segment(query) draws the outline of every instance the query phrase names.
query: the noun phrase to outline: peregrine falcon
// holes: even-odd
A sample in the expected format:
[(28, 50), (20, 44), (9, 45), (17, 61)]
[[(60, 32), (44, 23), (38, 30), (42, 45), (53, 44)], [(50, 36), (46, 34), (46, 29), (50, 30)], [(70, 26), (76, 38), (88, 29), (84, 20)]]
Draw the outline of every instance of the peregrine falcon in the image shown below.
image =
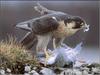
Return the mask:
[[(18, 28), (20, 28), (28, 31), (27, 35), (24, 38), (21, 42), (23, 45), (29, 43), (29, 40), (33, 41), (32, 42), (31, 46), (33, 46), (34, 42), (36, 42), (35, 40), (37, 40), (36, 50), (36, 51), (43, 50), (44, 50), (44, 51), (47, 57), (47, 53), (46, 51), (49, 41), (52, 40), (53, 37), (55, 40), (54, 44), (55, 43), (56, 43), (55, 47), (59, 47), (65, 38), (71, 36), (77, 32), (78, 31), (82, 29), (85, 29), (87, 24), (86, 23), (81, 17), (76, 16), (72, 16), (68, 14), (62, 12), (52, 11), (51, 13), (47, 13), (51, 11), (48, 11), (41, 16), (37, 18), (32, 19), (24, 22), (19, 23), (15, 26)], [(57, 43), (56, 41), (57, 39)]]

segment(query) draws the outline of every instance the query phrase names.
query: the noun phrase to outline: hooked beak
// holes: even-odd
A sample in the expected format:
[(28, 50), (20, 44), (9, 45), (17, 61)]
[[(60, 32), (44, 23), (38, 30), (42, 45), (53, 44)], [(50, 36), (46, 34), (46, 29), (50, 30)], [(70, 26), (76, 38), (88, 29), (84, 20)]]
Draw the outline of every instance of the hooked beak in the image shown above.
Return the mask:
[(91, 26), (85, 23), (84, 27), (83, 31), (84, 29), (84, 33), (85, 32), (89, 31), (89, 27)]
[(20, 29), (28, 31), (32, 31), (32, 28), (26, 23), (22, 24), (18, 24), (17, 23), (16, 28), (20, 28)]

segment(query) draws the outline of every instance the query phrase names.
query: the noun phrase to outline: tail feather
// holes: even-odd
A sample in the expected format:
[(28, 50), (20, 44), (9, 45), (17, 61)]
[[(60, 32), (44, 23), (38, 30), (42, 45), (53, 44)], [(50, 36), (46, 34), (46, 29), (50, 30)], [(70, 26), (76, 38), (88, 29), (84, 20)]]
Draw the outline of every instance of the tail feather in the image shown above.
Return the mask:
[(48, 9), (38, 3), (36, 4), (38, 5), (33, 8), (42, 15), (53, 13), (56, 11), (50, 10)]
[(30, 49), (35, 45), (37, 41), (36, 37), (32, 32), (28, 32), (20, 41), (20, 43), (28, 49)]

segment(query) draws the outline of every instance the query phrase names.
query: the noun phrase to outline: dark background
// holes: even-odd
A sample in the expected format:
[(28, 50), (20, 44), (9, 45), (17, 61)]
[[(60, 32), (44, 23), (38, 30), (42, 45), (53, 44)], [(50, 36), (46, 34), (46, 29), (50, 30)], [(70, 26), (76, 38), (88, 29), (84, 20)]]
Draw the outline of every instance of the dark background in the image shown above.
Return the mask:
[[(90, 29), (89, 32), (85, 33), (84, 33), (81, 31), (74, 35), (72, 36), (74, 37), (67, 38), (65, 41), (66, 44), (67, 42), (67, 45), (74, 46), (81, 41), (83, 41), (84, 48), (85, 47), (89, 47), (93, 48), (91, 47), (98, 48), (99, 46), (99, 2), (97, 1), (38, 1), (39, 3), (49, 9), (54, 10), (61, 11), (67, 13), (71, 15), (78, 16), (82, 17), (87, 23), (88, 24), (90, 25)], [(0, 1), (0, 40), (2, 40), (6, 39), (8, 35), (16, 36), (19, 41), (27, 32), (24, 31), (19, 29), (15, 29), (14, 26), (15, 25), (20, 22), (24, 21), (40, 16), (39, 13), (37, 13), (34, 9), (35, 4), (36, 6), (37, 1)]]

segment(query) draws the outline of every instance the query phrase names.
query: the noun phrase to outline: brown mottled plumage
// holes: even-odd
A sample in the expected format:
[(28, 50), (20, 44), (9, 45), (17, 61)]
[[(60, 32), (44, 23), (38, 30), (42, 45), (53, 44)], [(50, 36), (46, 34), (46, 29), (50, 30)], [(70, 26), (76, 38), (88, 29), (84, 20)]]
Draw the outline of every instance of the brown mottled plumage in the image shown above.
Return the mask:
[[(51, 12), (48, 10), (46, 10), (47, 13), (43, 13), (44, 12), (46, 11), (44, 9), (42, 12), (42, 14), (44, 15), (34, 19), (32, 19), (28, 21), (17, 24), (16, 27), (26, 30), (30, 31), (30, 33), (26, 36), (25, 37), (22, 41), (21, 39), (21, 43), (24, 45), (30, 44), (30, 47), (28, 46), (29, 48), (33, 46), (33, 45), (35, 41), (33, 41), (31, 40), (37, 39), (37, 43), (36, 48), (37, 52), (39, 50), (44, 50), (45, 54), (46, 53), (46, 49), (49, 42), (53, 37), (53, 43), (55, 46), (53, 47), (59, 47), (65, 38), (70, 36), (74, 34), (79, 30), (84, 28), (85, 24), (85, 21), (81, 18), (76, 16), (72, 16), (62, 12), (51, 11)], [(31, 37), (29, 36), (32, 35)], [(31, 42), (26, 42), (29, 41)], [(31, 44), (29, 43), (32, 42)], [(22, 25), (24, 26), (21, 26)]]

